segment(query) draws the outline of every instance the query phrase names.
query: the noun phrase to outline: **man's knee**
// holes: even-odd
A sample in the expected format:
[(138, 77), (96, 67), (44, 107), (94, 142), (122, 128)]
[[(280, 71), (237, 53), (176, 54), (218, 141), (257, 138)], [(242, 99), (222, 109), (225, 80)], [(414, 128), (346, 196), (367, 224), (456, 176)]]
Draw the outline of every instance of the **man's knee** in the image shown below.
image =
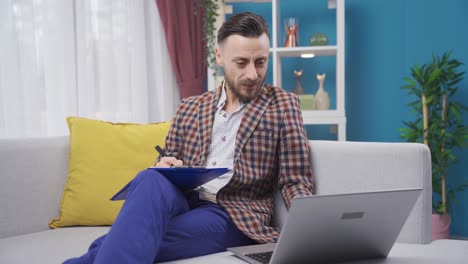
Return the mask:
[(138, 173), (135, 177), (131, 184), (131, 193), (137, 193), (143, 195), (147, 195), (147, 198), (151, 197), (160, 201), (162, 201), (172, 210), (179, 212), (179, 204), (183, 204), (182, 208), (188, 211), (188, 207), (185, 195), (172, 183), (163, 175), (159, 172), (155, 170), (150, 169), (146, 169)]
[(145, 169), (147, 170), (143, 170), (138, 173), (137, 174), (133, 180), (133, 183), (138, 184), (161, 184), (165, 185), (170, 183), (169, 182), (162, 174), (155, 170), (149, 169)]

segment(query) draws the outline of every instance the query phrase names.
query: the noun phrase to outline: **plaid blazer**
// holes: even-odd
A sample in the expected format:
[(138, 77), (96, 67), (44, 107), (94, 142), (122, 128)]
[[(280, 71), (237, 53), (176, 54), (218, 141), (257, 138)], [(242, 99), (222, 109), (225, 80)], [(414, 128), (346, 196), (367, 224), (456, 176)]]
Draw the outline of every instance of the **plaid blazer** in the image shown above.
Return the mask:
[[(309, 156), (309, 146), (303, 124), (299, 101), (296, 95), (287, 92), (279, 88), (265, 85), (258, 97), (246, 105), (244, 115), (237, 133), (233, 169), (233, 176), (228, 184), (217, 193), (217, 202), (226, 210), (237, 227), (250, 238), (262, 243), (271, 243), (277, 240), (279, 233), (277, 228), (272, 225), (272, 216), (274, 204), (273, 197), (275, 188), (279, 188), (288, 209), (294, 197), (312, 195), (313, 187), (311, 181), (312, 174)], [(208, 154), (216, 107), (220, 97), (222, 86), (215, 90), (209, 91), (201, 95), (187, 98), (183, 100), (178, 109), (173, 121), (166, 140), (166, 150), (167, 154), (183, 160), (185, 165), (205, 165)]]

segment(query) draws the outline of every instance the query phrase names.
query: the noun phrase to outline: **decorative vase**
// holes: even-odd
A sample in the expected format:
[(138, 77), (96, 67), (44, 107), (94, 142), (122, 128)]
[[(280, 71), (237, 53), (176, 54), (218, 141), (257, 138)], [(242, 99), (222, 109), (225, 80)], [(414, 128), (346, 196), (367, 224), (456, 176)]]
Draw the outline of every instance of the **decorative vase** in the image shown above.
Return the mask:
[(437, 214), (433, 213), (432, 216), (432, 238), (433, 240), (442, 239), (448, 239), (449, 237), (449, 233), (451, 221), (450, 215), (448, 214)]
[(330, 105), (330, 102), (328, 93), (324, 90), (323, 85), (324, 81), (326, 77), (326, 74), (317, 74), (317, 79), (319, 83), (319, 87), (315, 95), (315, 109), (318, 110), (328, 110)]
[(304, 94), (304, 91), (301, 84), (301, 79), (303, 72), (302, 68), (301, 70), (296, 71), (295, 69), (293, 72), (296, 79), (296, 86), (293, 92), (298, 95), (300, 95)]
[(284, 20), (285, 32), (286, 36), (285, 38), (285, 42), (284, 46), (287, 47), (294, 47), (298, 46), (298, 22), (297, 18), (288, 18)]
[(310, 38), (310, 42), (312, 46), (323, 46), (328, 45), (328, 38), (325, 34), (321, 33), (316, 33)]
[(315, 108), (314, 104), (315, 100), (314, 97), (316, 97), (312, 94), (305, 94), (301, 84), (301, 79), (303, 71), (302, 69), (298, 71), (294, 70), (294, 75), (296, 79), (296, 86), (293, 92), (298, 95), (300, 101), (301, 109), (304, 110), (314, 110)]

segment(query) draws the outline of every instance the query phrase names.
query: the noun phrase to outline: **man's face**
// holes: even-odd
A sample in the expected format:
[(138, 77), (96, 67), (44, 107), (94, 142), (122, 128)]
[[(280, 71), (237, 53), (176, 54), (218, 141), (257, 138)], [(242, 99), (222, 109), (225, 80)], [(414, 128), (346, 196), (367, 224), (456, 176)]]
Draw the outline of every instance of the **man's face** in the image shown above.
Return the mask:
[(265, 33), (259, 37), (253, 37), (249, 38), (238, 35), (232, 35), (225, 39), (216, 50), (216, 55), (217, 63), (224, 67), (226, 85), (228, 89), (227, 94), (238, 98), (240, 102), (246, 103), (256, 98), (261, 91), (267, 70), (269, 50), (269, 39)]

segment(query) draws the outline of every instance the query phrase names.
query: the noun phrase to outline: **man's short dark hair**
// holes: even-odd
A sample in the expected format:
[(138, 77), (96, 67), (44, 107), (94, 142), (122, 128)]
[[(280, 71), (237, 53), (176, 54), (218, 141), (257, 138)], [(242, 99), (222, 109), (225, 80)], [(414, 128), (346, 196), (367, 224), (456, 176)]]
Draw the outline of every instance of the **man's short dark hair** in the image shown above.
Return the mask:
[(231, 35), (239, 35), (245, 37), (260, 37), (264, 32), (269, 39), (270, 35), (269, 29), (266, 22), (262, 16), (249, 12), (243, 12), (245, 13), (240, 13), (233, 16), (228, 20), (224, 22), (218, 32), (217, 39), (217, 43), (220, 44), (227, 38)]

